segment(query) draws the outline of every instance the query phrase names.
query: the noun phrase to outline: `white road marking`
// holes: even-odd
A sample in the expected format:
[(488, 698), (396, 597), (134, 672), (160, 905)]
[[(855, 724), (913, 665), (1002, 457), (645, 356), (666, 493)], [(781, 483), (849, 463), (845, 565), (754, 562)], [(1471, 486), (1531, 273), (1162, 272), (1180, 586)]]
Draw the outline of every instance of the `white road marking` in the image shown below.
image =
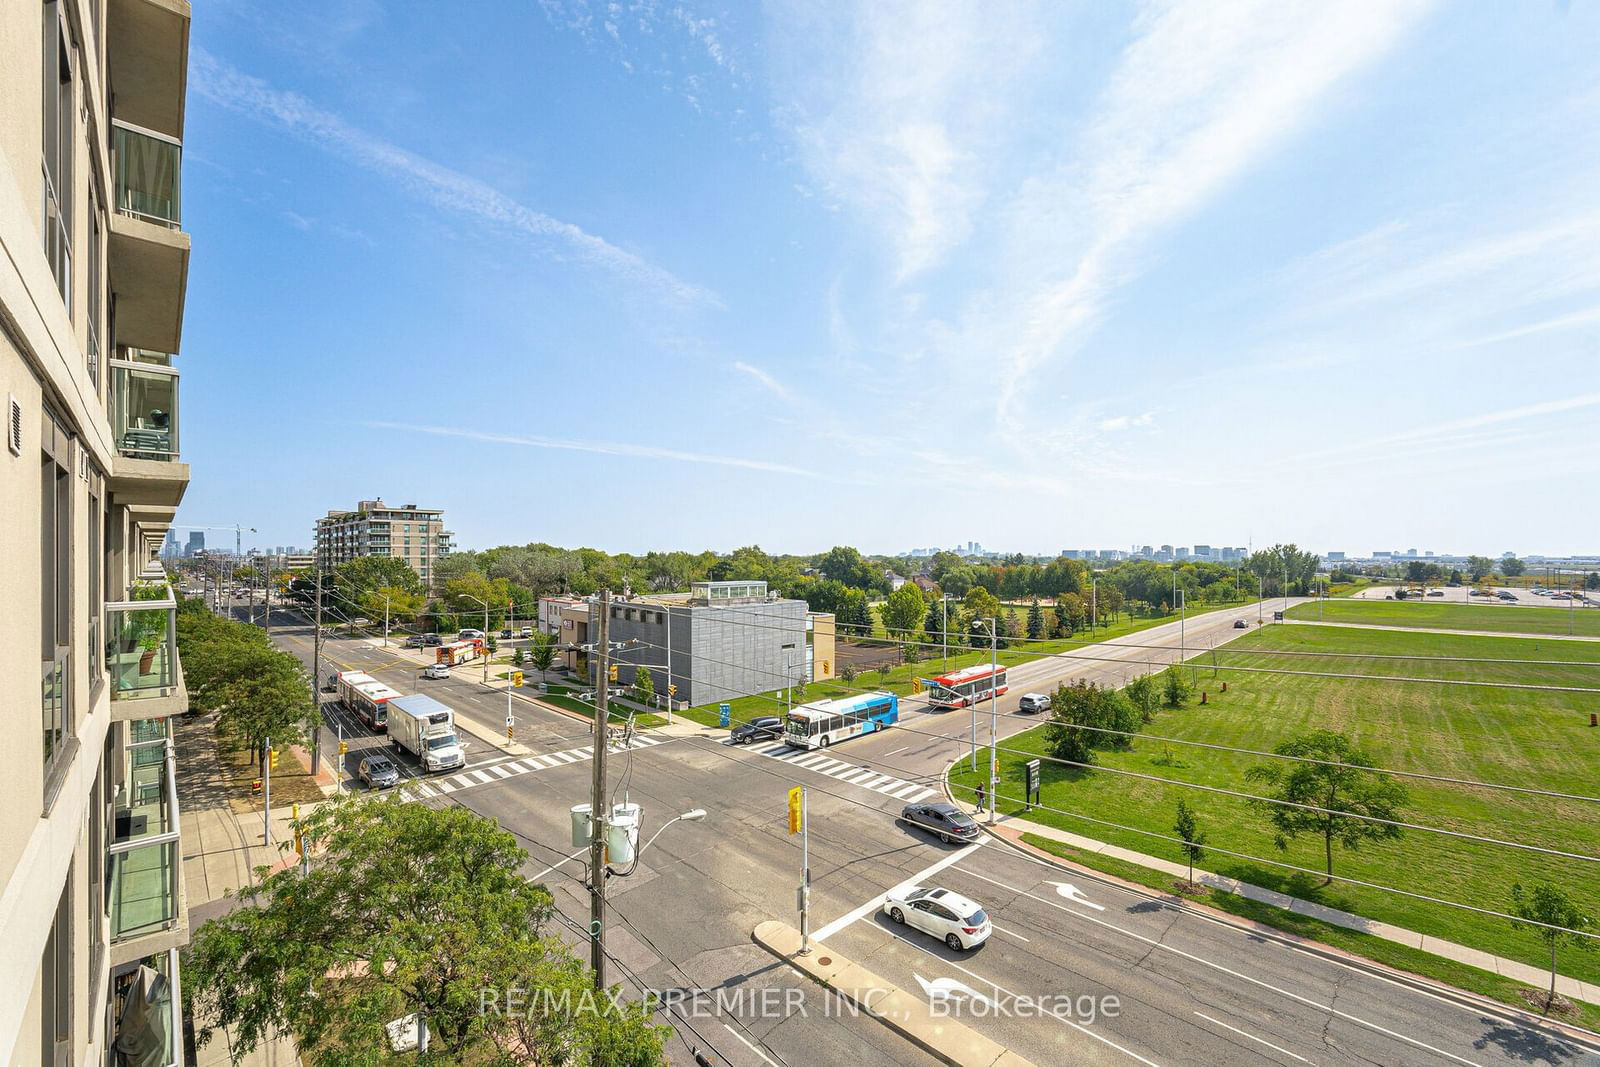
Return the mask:
[(965, 871), (968, 875), (1012, 891), (1053, 907), (1077, 918), (1110, 929), (1163, 951), (1168, 952), (1291, 999), (1317, 1010), (1326, 1012), (1413, 1046), (1463, 1064), (1471, 1065), (1472, 1061), (1328, 1005), (1320, 1004), (1309, 998), (1226, 967), (1220, 964), (1124, 928), (1110, 921), (1094, 917), (972, 871)]
[(893, 750), (885, 754), (883, 758), (886, 758), (907, 750), (911, 746), (903, 746)]
[[(1016, 1001), (1020, 999), (1017, 994), (963, 966), (936, 955), (924, 946), (919, 945), (891, 930), (885, 929), (877, 924), (868, 924), (869, 929), (877, 930), (894, 939), (990, 986), (997, 992), (1005, 995)], [(1041, 1012), (1074, 1029), (1150, 1067), (1160, 1067), (1152, 1061), (1073, 1020), (1044, 1005), (1037, 1005)]]
[(994, 930), (998, 931), (1025, 943), (1031, 943), (1031, 939), (1010, 930), (991, 921), (991, 925)]
[(1104, 906), (1091, 901), (1078, 890), (1073, 884), (1062, 882), (1050, 882), (1057, 887), (1057, 894), (1076, 903), (1081, 904), (1098, 911), (1105, 911)]
[(1230, 1025), (1198, 1011), (1193, 1011), (1196, 1016), (1245, 1038), (1259, 1043), (1282, 1054), (1304, 1063), (1312, 1063), (1308, 1059), (1236, 1027)]
[(773, 1067), (779, 1067), (776, 1063), (768, 1057), (730, 1025), (724, 1021), (723, 1025), (730, 1033), (765, 1062)]
[(881, 907), (888, 896), (902, 891), (919, 883), (971, 855), (973, 850), (984, 845), (980, 839), (970, 848), (956, 851), (948, 854), (928, 867), (873, 898), (813, 933), (812, 939), (819, 942)]

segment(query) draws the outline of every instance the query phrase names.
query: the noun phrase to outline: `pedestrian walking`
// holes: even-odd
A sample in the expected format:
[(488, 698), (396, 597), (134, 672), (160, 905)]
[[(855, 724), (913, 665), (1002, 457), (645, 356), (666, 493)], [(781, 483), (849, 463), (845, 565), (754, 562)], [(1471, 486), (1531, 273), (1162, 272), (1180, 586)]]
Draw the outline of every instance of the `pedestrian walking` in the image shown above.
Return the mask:
[(986, 810), (987, 794), (985, 785), (981, 783), (977, 786), (976, 793), (976, 804), (977, 810), (982, 811)]

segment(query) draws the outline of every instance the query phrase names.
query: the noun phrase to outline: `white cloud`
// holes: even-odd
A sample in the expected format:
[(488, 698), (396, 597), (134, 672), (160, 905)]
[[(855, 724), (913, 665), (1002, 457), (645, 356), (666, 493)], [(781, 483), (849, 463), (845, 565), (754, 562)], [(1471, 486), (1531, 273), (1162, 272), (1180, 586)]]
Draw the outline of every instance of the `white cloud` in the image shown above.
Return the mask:
[(742, 361), (737, 361), (732, 364), (734, 369), (752, 378), (767, 390), (787, 403), (794, 403), (796, 399), (791, 390), (778, 381), (766, 371)]
[[(1192, 213), (1317, 115), (1319, 104), (1335, 85), (1391, 47), (1427, 8), (1424, 3), (1375, 2), (1337, 5), (1265, 1), (1254, 3), (1165, 5), (1140, 18), (1137, 36), (1124, 51), (1070, 164), (1058, 175), (1031, 183), (1014, 208), (1013, 229), (1023, 267), (1034, 273), (1018, 299), (999, 301), (1000, 317), (980, 325), (1003, 356), (997, 411), (1001, 425), (1017, 425), (1020, 389), (1031, 373), (1083, 341), (1096, 325), (1113, 291), (1142, 271), (1141, 246), (1157, 232)], [(1051, 269), (1064, 258), (1070, 265), (1063, 274)]]
[(521, 204), (478, 179), (433, 162), (354, 127), (295, 92), (276, 89), (263, 80), (240, 72), (202, 49), (191, 52), (190, 85), (195, 92), (221, 106), (280, 127), (344, 156), (352, 163), (402, 180), (437, 206), (462, 213), (527, 236), (557, 242), (591, 264), (685, 304), (718, 304), (718, 297), (578, 227)]
[(370, 421), (363, 424), (370, 428), (434, 435), (525, 447), (647, 459), (652, 459), (746, 469), (823, 480), (832, 480), (815, 471), (790, 465), (739, 457), (700, 453), (657, 447), (614, 442), (569, 440), (539, 436), (503, 434), (465, 429), (384, 421)]
[(1133, 415), (1122, 415), (1103, 418), (1097, 423), (1097, 428), (1103, 432), (1115, 432), (1133, 428), (1149, 426), (1153, 423), (1156, 413), (1147, 411), (1141, 414)]

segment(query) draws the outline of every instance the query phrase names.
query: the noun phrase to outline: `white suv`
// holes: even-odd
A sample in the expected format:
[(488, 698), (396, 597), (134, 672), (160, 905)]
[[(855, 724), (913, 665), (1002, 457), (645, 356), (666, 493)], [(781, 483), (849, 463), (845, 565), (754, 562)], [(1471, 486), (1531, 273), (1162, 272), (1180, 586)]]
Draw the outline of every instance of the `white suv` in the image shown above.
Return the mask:
[(1050, 698), (1044, 694), (1034, 693), (1027, 693), (1020, 698), (1018, 711), (1024, 713), (1034, 713), (1049, 710), (1051, 705)]
[(962, 951), (974, 948), (986, 941), (991, 933), (991, 923), (985, 912), (976, 902), (944, 888), (928, 887), (912, 887), (901, 893), (887, 895), (883, 907), (884, 913), (897, 924), (908, 924), (942, 940), (953, 950)]

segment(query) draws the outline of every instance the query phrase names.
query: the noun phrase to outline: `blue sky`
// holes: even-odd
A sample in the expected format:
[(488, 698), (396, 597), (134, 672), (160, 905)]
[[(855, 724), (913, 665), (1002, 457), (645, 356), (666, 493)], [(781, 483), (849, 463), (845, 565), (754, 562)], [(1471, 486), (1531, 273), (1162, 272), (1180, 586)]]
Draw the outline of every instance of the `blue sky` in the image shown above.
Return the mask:
[(464, 547), (538, 540), (619, 550), (740, 546), (813, 552), (843, 541), (876, 552), (977, 540), (1006, 550), (1291, 540), (1315, 549), (1559, 552), (1600, 548), (1600, 70), (1600, 5), (1585, 3), (900, 4), (384, 3), (374, 0), (217, 1), (195, 11), (185, 152), (185, 224), (194, 237), (183, 354), (183, 448), (194, 478), (178, 522), (256, 526), (259, 544), (308, 544), (315, 516), (371, 496), (441, 507)]

